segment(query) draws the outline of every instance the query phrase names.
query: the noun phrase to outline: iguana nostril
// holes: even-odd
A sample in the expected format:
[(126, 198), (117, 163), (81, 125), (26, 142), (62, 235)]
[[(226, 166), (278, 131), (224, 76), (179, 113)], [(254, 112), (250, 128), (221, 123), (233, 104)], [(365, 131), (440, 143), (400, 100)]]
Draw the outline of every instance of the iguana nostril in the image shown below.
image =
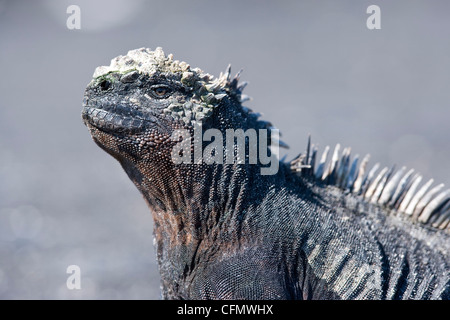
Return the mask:
[(109, 89), (111, 86), (111, 82), (107, 80), (102, 80), (104, 81), (101, 81), (99, 85), (101, 89), (101, 90), (105, 91)]

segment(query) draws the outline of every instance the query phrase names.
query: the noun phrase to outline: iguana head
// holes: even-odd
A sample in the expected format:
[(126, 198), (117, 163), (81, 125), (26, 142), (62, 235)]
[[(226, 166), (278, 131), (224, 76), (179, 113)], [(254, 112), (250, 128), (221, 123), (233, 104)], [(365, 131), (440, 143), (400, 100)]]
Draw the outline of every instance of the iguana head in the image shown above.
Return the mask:
[[(230, 79), (229, 68), (226, 73), (216, 78), (197, 68), (191, 68), (189, 64), (173, 59), (173, 55), (166, 56), (160, 47), (153, 51), (143, 48), (129, 51), (127, 55), (114, 58), (109, 66), (98, 67), (95, 71), (92, 80), (86, 88), (82, 116), (84, 122), (88, 127), (95, 141), (110, 153), (117, 154), (119, 147), (132, 150), (136, 148), (153, 147), (163, 142), (170, 134), (173, 129), (182, 128), (191, 128), (195, 123), (207, 121), (225, 99), (228, 105), (240, 106), (242, 86), (238, 87), (238, 78)], [(248, 110), (242, 109), (240, 113), (251, 114)]]
[(83, 104), (82, 118), (96, 143), (120, 162), (130, 177), (140, 189), (158, 189), (156, 198), (167, 198), (167, 191), (161, 190), (168, 186), (155, 186), (150, 183), (167, 183), (171, 178), (171, 191), (178, 188), (177, 176), (189, 176), (185, 170), (197, 171), (200, 169), (187, 166), (174, 166), (172, 152), (179, 140), (175, 141), (172, 136), (175, 130), (186, 130), (190, 132), (201, 122), (203, 130), (212, 129), (222, 133), (229, 129), (270, 129), (271, 123), (258, 120), (259, 115), (242, 106), (242, 101), (247, 98), (241, 94), (245, 84), (238, 85), (239, 75), (230, 78), (230, 69), (216, 78), (197, 68), (191, 68), (187, 63), (174, 60), (171, 54), (166, 56), (160, 47), (153, 51), (143, 48), (129, 51), (127, 55), (114, 58), (109, 66), (98, 67), (95, 71), (93, 78), (86, 88)]

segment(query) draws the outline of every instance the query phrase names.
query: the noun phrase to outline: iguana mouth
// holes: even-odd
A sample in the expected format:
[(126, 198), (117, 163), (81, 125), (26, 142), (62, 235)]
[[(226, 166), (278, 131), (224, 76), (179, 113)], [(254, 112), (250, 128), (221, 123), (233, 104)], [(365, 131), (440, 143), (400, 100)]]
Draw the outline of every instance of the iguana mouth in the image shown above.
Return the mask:
[(82, 113), (82, 118), (85, 124), (89, 124), (94, 127), (102, 131), (109, 133), (136, 133), (146, 130), (148, 122), (154, 122), (150, 119), (138, 118), (135, 114), (131, 115), (123, 115), (116, 112), (107, 111), (107, 110), (94, 107), (84, 106)]

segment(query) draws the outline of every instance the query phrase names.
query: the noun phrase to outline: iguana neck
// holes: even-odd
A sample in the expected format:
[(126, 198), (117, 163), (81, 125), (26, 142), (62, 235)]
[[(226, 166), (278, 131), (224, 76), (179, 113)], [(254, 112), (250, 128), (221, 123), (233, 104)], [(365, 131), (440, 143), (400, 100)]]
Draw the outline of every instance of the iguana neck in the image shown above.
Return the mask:
[[(178, 291), (172, 286), (185, 282), (193, 270), (199, 263), (198, 258), (206, 259), (211, 257), (224, 244), (228, 247), (232, 247), (232, 242), (241, 242), (241, 233), (246, 233), (241, 224), (246, 218), (246, 209), (250, 203), (254, 203), (254, 197), (263, 197), (263, 193), (274, 185), (274, 181), (282, 181), (285, 174), (285, 168), (281, 167), (277, 175), (269, 176), (261, 176), (259, 167), (255, 165), (184, 165), (172, 166), (168, 175), (167, 169), (147, 171), (148, 166), (145, 162), (133, 164), (122, 161), (122, 165), (127, 173), (146, 199), (154, 219), (154, 232), (156, 249), (164, 291)], [(178, 284), (174, 284), (173, 278), (178, 278)], [(245, 240), (250, 240), (247, 234)]]
[(239, 212), (250, 190), (251, 185), (258, 181), (258, 185), (261, 190), (260, 182), (265, 179), (261, 176), (258, 167), (250, 165), (208, 165), (204, 164), (170, 165), (170, 173), (165, 169), (148, 171), (145, 162), (134, 165), (123, 163), (123, 167), (147, 201), (155, 219), (155, 228), (162, 228), (171, 234), (178, 234), (177, 244), (184, 244), (195, 239), (201, 240), (214, 230), (214, 225), (219, 222), (234, 221), (234, 214)]

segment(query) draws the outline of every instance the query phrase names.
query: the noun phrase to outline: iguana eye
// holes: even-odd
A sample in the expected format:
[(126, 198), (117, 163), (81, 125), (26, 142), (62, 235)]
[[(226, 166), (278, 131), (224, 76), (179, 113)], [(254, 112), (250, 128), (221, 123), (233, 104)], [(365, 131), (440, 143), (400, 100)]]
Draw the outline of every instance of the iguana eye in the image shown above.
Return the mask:
[(151, 86), (151, 93), (155, 98), (160, 99), (166, 98), (170, 96), (172, 92), (172, 90), (170, 86), (164, 85), (158, 84), (160, 85), (155, 85)]

